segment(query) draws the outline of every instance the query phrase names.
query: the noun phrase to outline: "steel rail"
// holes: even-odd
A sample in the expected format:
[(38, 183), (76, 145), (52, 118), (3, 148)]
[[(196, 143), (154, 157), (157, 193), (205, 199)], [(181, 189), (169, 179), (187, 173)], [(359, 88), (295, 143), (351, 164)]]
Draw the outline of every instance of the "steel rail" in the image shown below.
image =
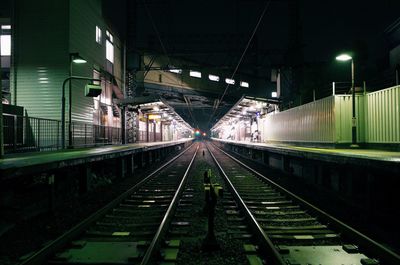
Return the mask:
[(141, 265), (145, 265), (150, 264), (150, 260), (159, 248), (160, 241), (164, 238), (168, 228), (169, 228), (170, 222), (173, 217), (180, 198), (185, 186), (187, 180), (188, 174), (196, 157), (199, 148), (198, 144), (193, 156), (184, 174), (176, 192), (164, 216), (162, 221), (145, 254), (142, 260)]
[(94, 222), (123, 201), (155, 175), (168, 166), (176, 160), (194, 146), (192, 144), (179, 154), (148, 175), (148, 176), (123, 193), (115, 199), (99, 210), (94, 213), (78, 224), (73, 227), (62, 235), (20, 263), (20, 265), (40, 265), (44, 263), (49, 256), (58, 251), (65, 245), (76, 237), (80, 234)]
[(312, 212), (317, 215), (327, 223), (333, 227), (341, 232), (344, 236), (353, 241), (357, 244), (363, 247), (369, 253), (374, 255), (386, 264), (396, 265), (400, 264), (400, 256), (396, 253), (385, 247), (381, 244), (377, 242), (365, 235), (322, 210), (291, 192), (268, 178), (254, 169), (250, 167), (213, 144), (213, 146), (229, 157), (236, 162), (247, 169), (267, 182), (299, 203)]
[(209, 148), (207, 143), (206, 146), (218, 168), (226, 182), (228, 186), (236, 200), (236, 201), (243, 212), (246, 218), (249, 222), (253, 233), (257, 236), (258, 242), (261, 246), (266, 252), (268, 257), (272, 259), (267, 264), (283, 265), (287, 264), (277, 250), (275, 246), (259, 224), (239, 194), (236, 190), (232, 183), (214, 155)]

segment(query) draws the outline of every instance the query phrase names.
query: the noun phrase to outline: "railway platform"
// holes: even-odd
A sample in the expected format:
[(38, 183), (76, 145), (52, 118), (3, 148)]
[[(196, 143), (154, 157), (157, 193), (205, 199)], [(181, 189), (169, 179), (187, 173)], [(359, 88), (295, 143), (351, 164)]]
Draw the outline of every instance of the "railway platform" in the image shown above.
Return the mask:
[(390, 151), (374, 149), (337, 148), (328, 148), (312, 147), (298, 146), (286, 144), (259, 143), (257, 142), (244, 142), (229, 140), (224, 140), (213, 138), (213, 141), (245, 148), (262, 151), (266, 151), (272, 153), (307, 159), (319, 160), (325, 162), (347, 164), (351, 164), (359, 166), (372, 166), (378, 168), (385, 168), (389, 166), (394, 168), (391, 168), (400, 172), (400, 151)]
[(4, 159), (0, 159), (0, 180), (6, 180), (18, 176), (53, 170), (90, 163), (93, 162), (124, 157), (132, 155), (142, 154), (146, 152), (154, 151), (176, 146), (183, 146), (192, 141), (192, 138), (179, 139), (181, 140), (171, 141), (141, 143), (137, 143), (122, 145), (113, 145), (75, 149), (69, 149), (57, 151), (34, 153), (23, 153), (8, 155), (6, 155)]

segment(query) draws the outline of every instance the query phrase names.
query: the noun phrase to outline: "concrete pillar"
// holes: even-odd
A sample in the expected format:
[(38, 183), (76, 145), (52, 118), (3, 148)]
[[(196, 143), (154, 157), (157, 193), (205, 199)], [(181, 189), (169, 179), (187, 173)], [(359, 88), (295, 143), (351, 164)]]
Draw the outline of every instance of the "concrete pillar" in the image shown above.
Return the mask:
[(91, 179), (92, 175), (91, 164), (85, 164), (82, 169), (81, 172), (82, 173), (78, 175), (78, 191), (80, 195), (85, 194), (90, 188)]
[(160, 133), (159, 131), (160, 135), (160, 141), (163, 141), (163, 137), (162, 136), (163, 132), (162, 127), (162, 123), (161, 120), (159, 125), (160, 127)]
[(149, 142), (149, 121), (147, 117), (146, 118), (146, 142)]
[(128, 157), (129, 164), (128, 162), (128, 176), (133, 176), (135, 171), (135, 155), (133, 154)]
[(126, 144), (127, 143), (126, 138), (126, 116), (125, 114), (126, 110), (126, 106), (122, 105), (121, 108), (121, 140), (122, 144)]
[(56, 201), (55, 184), (55, 176), (54, 174), (50, 174), (47, 176), (48, 182), (48, 196), (49, 208), (49, 212), (54, 212), (55, 208)]
[(118, 164), (117, 171), (117, 176), (123, 178), (125, 178), (127, 173), (126, 167), (127, 167), (126, 157), (122, 157), (117, 159), (117, 166)]
[(153, 125), (153, 133), (154, 137), (153, 138), (153, 142), (156, 142), (157, 140), (157, 136), (156, 138), (157, 134), (156, 131), (157, 133), (157, 124), (154, 120)]

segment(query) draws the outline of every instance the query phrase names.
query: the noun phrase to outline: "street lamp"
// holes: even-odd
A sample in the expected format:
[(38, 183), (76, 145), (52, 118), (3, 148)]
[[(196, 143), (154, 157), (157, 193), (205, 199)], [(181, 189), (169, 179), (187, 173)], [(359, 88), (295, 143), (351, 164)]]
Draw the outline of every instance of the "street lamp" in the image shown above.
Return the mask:
[[(68, 125), (68, 133), (69, 147), (73, 146), (72, 145), (72, 79), (70, 79), (69, 82), (69, 110), (68, 115), (69, 113), (68, 120), (69, 124)], [(84, 64), (88, 62), (78, 54), (80, 53), (70, 53), (69, 56), (69, 77), (72, 77), (73, 71), (72, 73), (72, 69), (73, 63), (78, 64)]]
[[(78, 80), (84, 80), (94, 82), (101, 82), (101, 80), (87, 77), (75, 76), (70, 76), (63, 81), (62, 90), (62, 99), (61, 120), (61, 127), (62, 147), (64, 150), (65, 146), (65, 86), (68, 81), (69, 85), (73, 79)], [(69, 147), (73, 146), (72, 145), (72, 130), (71, 121), (70, 119), (68, 131), (69, 129)], [(96, 94), (87, 93), (89, 94), (86, 96), (90, 96), (94, 97), (99, 95), (99, 91), (97, 90)], [(69, 116), (71, 120), (71, 108), (69, 108)], [(69, 86), (70, 90), (69, 89), (69, 94), (71, 94), (71, 86)], [(71, 105), (71, 97), (70, 99), (70, 107)], [(99, 90), (101, 91), (101, 87)], [(93, 84), (92, 87), (94, 87)]]
[(350, 147), (355, 147), (353, 148), (359, 147), (357, 144), (357, 132), (356, 123), (357, 125), (355, 106), (355, 93), (354, 74), (354, 61), (353, 57), (347, 54), (342, 54), (338, 56), (337, 55), (336, 60), (344, 62), (347, 61), (351, 60), (351, 76), (352, 82), (351, 80), (352, 86), (351, 84), (352, 90), (352, 143)]

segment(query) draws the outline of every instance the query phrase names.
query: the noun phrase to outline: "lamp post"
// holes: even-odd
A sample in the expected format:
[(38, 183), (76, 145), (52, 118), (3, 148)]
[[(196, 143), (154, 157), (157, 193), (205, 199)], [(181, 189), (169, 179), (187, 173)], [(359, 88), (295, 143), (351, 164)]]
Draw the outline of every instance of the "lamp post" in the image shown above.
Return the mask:
[(351, 74), (352, 100), (352, 143), (350, 147), (356, 148), (360, 146), (357, 145), (357, 126), (356, 128), (357, 122), (356, 118), (355, 101), (355, 95), (354, 68), (354, 61), (353, 57), (347, 54), (342, 54), (338, 56), (337, 55), (336, 60), (341, 61), (347, 61), (351, 60)]
[[(101, 82), (101, 80), (99, 79), (95, 79), (86, 77), (74, 76), (70, 76), (63, 81), (62, 90), (62, 97), (61, 122), (62, 130), (61, 128), (62, 138), (62, 147), (64, 150), (65, 146), (65, 130), (66, 132), (65, 123), (65, 86), (67, 82), (71, 83), (71, 80), (85, 80), (95, 82)], [(69, 146), (71, 146), (72, 140), (72, 132), (71, 121), (70, 119), (68, 131), (69, 129)], [(69, 117), (71, 117), (71, 113), (72, 111), (71, 107), (69, 108)], [(69, 86), (69, 93), (71, 96), (71, 86)], [(71, 106), (71, 99), (70, 97), (69, 103), (70, 101), (70, 105)]]
[[(68, 123), (69, 121), (68, 129), (68, 133), (69, 147), (73, 146), (72, 145), (72, 79), (70, 79), (69, 82), (69, 110)], [(88, 62), (78, 54), (80, 53), (70, 53), (69, 56), (69, 77), (72, 77), (72, 67), (73, 63), (78, 64), (84, 64)]]

